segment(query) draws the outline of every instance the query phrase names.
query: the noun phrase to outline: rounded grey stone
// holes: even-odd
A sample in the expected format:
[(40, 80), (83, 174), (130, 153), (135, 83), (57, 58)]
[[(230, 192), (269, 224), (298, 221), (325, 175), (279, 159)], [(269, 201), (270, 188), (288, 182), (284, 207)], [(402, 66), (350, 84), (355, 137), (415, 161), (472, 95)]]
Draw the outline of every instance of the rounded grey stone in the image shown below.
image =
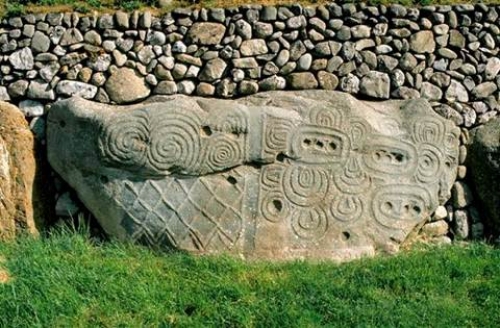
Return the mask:
[(151, 45), (143, 47), (137, 54), (137, 57), (141, 63), (142, 63), (145, 65), (149, 64), (156, 56), (153, 50)]
[(33, 36), (31, 43), (31, 48), (34, 53), (44, 53), (48, 51), (51, 45), (49, 37), (43, 33), (39, 31), (36, 31)]
[(453, 102), (457, 101), (465, 103), (469, 101), (469, 96), (467, 91), (463, 85), (459, 82), (453, 79), (452, 79), (448, 88), (445, 94), (445, 99), (449, 101), (449, 102)]
[(347, 26), (341, 26), (339, 30), (337, 31), (336, 35), (336, 39), (340, 41), (347, 41), (351, 39), (351, 29)]
[(340, 89), (345, 92), (353, 94), (357, 94), (359, 91), (359, 87), (360, 81), (358, 77), (353, 74), (349, 74), (346, 76), (342, 77), (340, 84)]
[(207, 62), (207, 63), (200, 73), (200, 81), (204, 81), (209, 82), (222, 78), (223, 75), (227, 67), (227, 64), (224, 60), (219, 58), (215, 58)]
[(492, 80), (497, 76), (500, 71), (500, 59), (497, 57), (492, 57), (488, 59), (488, 60), (485, 67), (485, 72), (484, 70), (486, 80)]
[(93, 30), (86, 32), (84, 36), (84, 41), (92, 45), (99, 46), (102, 44), (102, 39), (100, 34)]
[(443, 88), (448, 87), (451, 81), (451, 80), (450, 76), (445, 73), (439, 72), (437, 72), (431, 75), (430, 81), (440, 88)]
[(164, 45), (166, 42), (166, 37), (164, 33), (159, 31), (152, 31), (149, 35), (148, 40), (151, 45)]
[(25, 80), (18, 80), (14, 82), (9, 84), (8, 83), (7, 89), (8, 87), (8, 92), (11, 97), (15, 98), (24, 96), (26, 93), (28, 88), (29, 82)]
[(351, 28), (351, 34), (354, 39), (358, 39), (369, 38), (371, 35), (371, 29), (369, 26), (365, 25), (358, 25)]
[(32, 100), (22, 100), (19, 104), (19, 108), (23, 114), (27, 117), (35, 117), (42, 116), (44, 113), (44, 106), (41, 102)]
[(202, 96), (211, 96), (215, 94), (215, 86), (212, 85), (208, 83), (202, 82), (200, 83), (199, 83), (196, 89), (196, 94)]
[(183, 43), (185, 42), (180, 41), (177, 41), (173, 44), (172, 48), (172, 52), (175, 53), (185, 53), (187, 50), (187, 46)]
[(175, 82), (171, 81), (162, 81), (157, 84), (157, 85), (153, 92), (154, 94), (165, 95), (169, 95), (176, 94), (178, 90), (177, 89), (177, 85)]
[(78, 29), (74, 28), (69, 28), (71, 29), (66, 30), (62, 36), (59, 42), (60, 46), (69, 46), (80, 43), (84, 41), (84, 39), (81, 33)]
[(299, 15), (301, 16), (290, 17), (286, 22), (287, 27), (290, 29), (300, 29), (306, 26), (307, 25), (307, 21), (305, 17), (303, 15)]
[(254, 81), (250, 81), (244, 80), (239, 83), (238, 89), (238, 93), (242, 95), (249, 95), (257, 93), (259, 89), (259, 85), (258, 83)]
[(268, 51), (267, 45), (264, 39), (251, 39), (251, 40), (247, 40), (243, 41), (240, 47), (240, 52), (242, 56), (254, 56), (266, 54)]
[(472, 95), (477, 99), (481, 99), (486, 98), (491, 95), (497, 90), (497, 86), (496, 83), (492, 82), (485, 82), (476, 86), (472, 91)]
[(250, 24), (242, 19), (240, 20), (239, 20), (235, 23), (236, 29), (236, 31), (240, 37), (241, 36), (244, 40), (248, 40), (252, 38), (252, 28)]
[(95, 71), (102, 72), (103, 72), (107, 71), (110, 65), (111, 65), (112, 59), (111, 55), (107, 54), (102, 54), (94, 58), (90, 58), (87, 63), (88, 67)]
[[(128, 29), (130, 26), (130, 19), (128, 13), (121, 11), (117, 11), (114, 16), (116, 23), (117, 27), (121, 29)], [(105, 23), (109, 26), (110, 24), (111, 26), (111, 22), (110, 22)]]
[(428, 82), (423, 82), (422, 85), (421, 90), (420, 88), (421, 97), (431, 100), (435, 100), (437, 101), (441, 100), (443, 96), (443, 92), (440, 87)]
[(272, 76), (270, 77), (262, 80), (258, 82), (260, 91), (265, 91), (280, 90), (285, 89), (287, 83), (285, 79), (285, 78), (278, 76)]
[(335, 90), (337, 87), (339, 83), (337, 76), (331, 73), (324, 71), (320, 71), (317, 75), (319, 85), (322, 89), (329, 90)]
[(466, 239), (469, 235), (469, 227), (467, 211), (465, 210), (456, 210), (453, 214), (453, 231), (456, 239), (461, 240)]
[(24, 48), (22, 49), (17, 51), (13, 53), (9, 56), (9, 61), (13, 68), (19, 70), (29, 70), (33, 69), (34, 65), (34, 60), (32, 52), (30, 48)]
[(78, 96), (87, 99), (93, 99), (97, 92), (98, 88), (95, 86), (87, 83), (76, 81), (63, 80), (58, 83), (56, 89), (57, 94), (59, 95), (71, 97), (72, 96)]
[(150, 90), (143, 78), (137, 75), (133, 69), (127, 68), (121, 68), (112, 73), (105, 84), (105, 88), (111, 100), (119, 104), (129, 103), (144, 99), (150, 94)]
[(371, 97), (381, 99), (388, 99), (390, 95), (390, 78), (388, 74), (375, 71), (371, 71), (362, 77), (359, 87), (359, 93)]
[(55, 95), (54, 91), (50, 86), (49, 84), (44, 81), (40, 80), (35, 80), (31, 81), (28, 88), (27, 97), (34, 99), (55, 100)]
[(297, 63), (297, 67), (299, 70), (306, 71), (310, 69), (312, 64), (312, 60), (313, 58), (311, 54), (307, 53), (300, 57)]
[(432, 31), (421, 31), (411, 35), (410, 40), (410, 46), (411, 50), (417, 53), (434, 53), (436, 45)]
[(286, 49), (284, 49), (280, 51), (275, 61), (276, 65), (279, 67), (281, 67), (285, 65), (290, 59), (290, 52)]
[(266, 38), (272, 35), (273, 33), (273, 28), (272, 24), (260, 22), (256, 22), (254, 25), (255, 35), (259, 38)]

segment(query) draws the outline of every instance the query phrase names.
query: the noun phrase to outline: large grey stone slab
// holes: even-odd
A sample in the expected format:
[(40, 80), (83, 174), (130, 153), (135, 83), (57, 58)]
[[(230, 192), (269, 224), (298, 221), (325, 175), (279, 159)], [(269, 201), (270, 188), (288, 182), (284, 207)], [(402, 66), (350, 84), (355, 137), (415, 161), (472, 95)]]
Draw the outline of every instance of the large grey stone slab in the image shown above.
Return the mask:
[(200, 253), (230, 253), (252, 258), (285, 259), (308, 257), (345, 260), (382, 251), (396, 251), (411, 233), (422, 225), (440, 204), (447, 200), (456, 175), (459, 139), (459, 129), (433, 112), (426, 100), (362, 102), (346, 94), (332, 91), (311, 90), (293, 92), (277, 91), (258, 94), (237, 100), (220, 100), (181, 96), (160, 97), (144, 103), (128, 106), (109, 106), (75, 98), (58, 102), (49, 111), (47, 137), (49, 160), (53, 167), (76, 191), (83, 202), (109, 234), (117, 238)]
[(473, 130), (472, 131), (473, 137), (468, 153), (468, 167), (470, 167), (475, 189), (482, 205), (486, 222), (495, 233), (500, 233), (500, 119), (496, 118), (489, 121), (485, 124)]

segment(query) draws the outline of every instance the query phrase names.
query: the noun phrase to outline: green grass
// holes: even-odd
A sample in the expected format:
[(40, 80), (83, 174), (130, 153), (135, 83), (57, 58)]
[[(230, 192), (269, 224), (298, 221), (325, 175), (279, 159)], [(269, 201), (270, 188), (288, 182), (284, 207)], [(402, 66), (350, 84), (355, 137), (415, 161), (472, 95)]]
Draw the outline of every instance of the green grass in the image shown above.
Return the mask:
[(0, 244), (0, 253), (6, 260), (0, 264), (10, 275), (10, 281), (0, 285), (0, 327), (298, 327), (334, 326), (339, 327), (500, 327), (500, 250), (481, 244), (449, 247), (424, 251), (414, 251), (394, 257), (363, 260), (344, 264), (298, 262), (273, 264), (263, 262), (249, 263), (225, 257), (193, 257), (183, 254), (161, 254), (137, 246), (114, 243), (92, 244), (85, 235), (65, 232), (43, 239), (23, 238), (16, 242)]
[[(295, 3), (299, 3), (305, 5), (317, 5), (330, 2), (326, 0), (301, 0), (297, 1), (289, 0), (202, 0), (195, 1), (187, 0), (174, 0), (171, 6), (158, 11), (159, 0), (0, 0), (0, 16), (14, 16), (32, 12), (77, 11), (85, 14), (95, 10), (107, 12), (120, 9), (128, 11), (137, 10), (142, 10), (148, 8), (160, 13), (165, 11), (169, 11), (177, 7), (205, 7), (205, 8), (238, 6), (246, 4), (279, 5)], [(421, 6), (443, 4), (472, 3), (482, 2), (493, 4), (499, 4), (500, 0), (402, 0), (351, 0), (351, 2), (364, 2), (372, 5), (397, 3), (409, 6)]]

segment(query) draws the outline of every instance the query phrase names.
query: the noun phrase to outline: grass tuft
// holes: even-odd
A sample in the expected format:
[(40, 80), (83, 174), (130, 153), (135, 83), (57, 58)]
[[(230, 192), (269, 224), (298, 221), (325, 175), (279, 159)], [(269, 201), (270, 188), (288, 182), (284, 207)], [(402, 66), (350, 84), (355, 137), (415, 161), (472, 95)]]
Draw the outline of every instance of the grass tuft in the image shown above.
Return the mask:
[[(0, 16), (17, 16), (26, 13), (30, 13), (62, 11), (70, 11), (75, 10), (84, 13), (88, 13), (94, 11), (108, 12), (120, 9), (126, 11), (150, 9), (156, 14), (161, 14), (179, 7), (207, 8), (232, 7), (251, 4), (270, 5), (277, 5), (300, 4), (305, 6), (326, 4), (333, 1), (321, 0), (301, 0), (297, 1), (287, 0), (253, 0), (255, 1), (241, 0), (173, 0), (171, 5), (166, 8), (159, 8), (159, 0), (0, 0)], [(372, 5), (378, 5), (401, 4), (407, 6), (445, 5), (465, 3), (478, 3), (478, 0), (383, 0), (352, 0), (347, 2), (351, 2), (355, 3), (362, 2)], [(488, 4), (499, 4), (500, 0), (484, 0), (480, 2)]]
[(418, 327), (422, 326), (445, 327), (499, 327), (500, 318), (497, 314), (500, 301), (500, 250), (481, 244), (418, 250), (387, 258), (366, 259), (341, 265), (326, 262), (314, 263), (299, 261), (287, 263), (254, 262), (248, 263), (229, 257), (196, 257), (179, 253), (165, 254), (128, 244), (91, 242), (87, 230), (62, 229), (45, 238), (23, 238), (0, 245), (0, 253), (6, 260), (1, 266), (13, 278), (0, 285), (0, 327), (29, 327), (33, 326), (54, 327), (166, 327), (170, 326), (191, 327), (218, 327), (222, 326), (261, 327), (307, 326)]

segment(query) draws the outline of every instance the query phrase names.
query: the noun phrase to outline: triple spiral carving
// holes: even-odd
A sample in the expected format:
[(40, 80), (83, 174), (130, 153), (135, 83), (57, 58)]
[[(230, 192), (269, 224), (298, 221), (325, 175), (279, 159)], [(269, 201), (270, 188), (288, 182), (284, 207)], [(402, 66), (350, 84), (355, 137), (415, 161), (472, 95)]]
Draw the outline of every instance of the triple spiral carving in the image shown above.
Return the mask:
[(105, 161), (132, 169), (143, 169), (154, 172), (179, 171), (188, 171), (197, 165), (201, 152), (199, 133), (200, 120), (194, 115), (183, 115), (179, 113), (171, 112), (161, 113), (154, 115), (144, 110), (140, 110), (124, 115), (118, 115), (102, 127), (99, 136), (99, 148)]

